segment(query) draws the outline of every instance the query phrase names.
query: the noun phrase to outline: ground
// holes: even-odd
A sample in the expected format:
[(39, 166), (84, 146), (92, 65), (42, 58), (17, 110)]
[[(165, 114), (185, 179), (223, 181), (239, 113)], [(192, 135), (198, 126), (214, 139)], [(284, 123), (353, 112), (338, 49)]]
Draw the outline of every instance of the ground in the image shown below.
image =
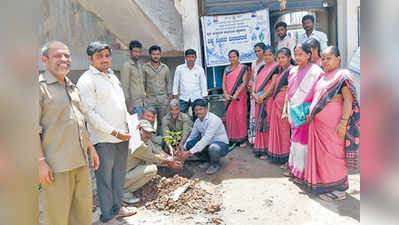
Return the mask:
[[(346, 200), (331, 203), (322, 201), (316, 196), (307, 194), (301, 188), (282, 175), (283, 171), (279, 166), (268, 161), (264, 161), (254, 158), (250, 149), (237, 147), (222, 160), (222, 168), (216, 175), (208, 176), (197, 168), (198, 163), (191, 163), (185, 166), (193, 167), (194, 177), (201, 178), (201, 187), (221, 198), (222, 204), (220, 211), (212, 214), (202, 213), (197, 215), (170, 213), (151, 210), (140, 207), (136, 215), (122, 219), (127, 225), (202, 225), (215, 224), (238, 225), (290, 224), (301, 225), (332, 225), (339, 224), (343, 225), (360, 224), (360, 175), (358, 171), (349, 175), (349, 185), (348, 196)], [(94, 221), (98, 221), (100, 211), (97, 207), (93, 217)]]

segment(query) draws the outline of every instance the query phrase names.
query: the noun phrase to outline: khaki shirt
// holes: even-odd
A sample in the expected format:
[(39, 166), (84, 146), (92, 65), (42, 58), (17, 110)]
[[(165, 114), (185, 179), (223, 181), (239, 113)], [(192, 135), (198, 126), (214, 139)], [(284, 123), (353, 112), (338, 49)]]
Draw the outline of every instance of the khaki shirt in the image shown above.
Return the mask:
[(137, 149), (136, 148), (135, 152), (129, 155), (129, 168), (134, 168), (139, 165), (148, 164), (155, 164), (160, 165), (163, 160), (160, 154), (154, 152), (155, 148), (152, 147), (150, 142), (147, 142), (147, 144), (143, 142), (142, 142), (141, 146)]
[(121, 82), (124, 93), (128, 107), (138, 107), (143, 106), (145, 97), (144, 84), (143, 71), (142, 69), (143, 63), (140, 59), (137, 63), (131, 59), (122, 65), (120, 71), (121, 78)]
[(86, 127), (84, 117), (79, 108), (80, 100), (79, 89), (65, 76), (65, 86), (59, 83), (55, 77), (47, 71), (39, 76), (39, 85), (40, 89), (39, 100), (39, 122), (41, 138), (41, 143), (43, 150), (44, 157), (46, 157), (46, 161), (54, 172), (62, 172), (69, 171), (82, 166), (87, 165), (87, 149), (89, 141)]
[(187, 114), (183, 113), (180, 112), (176, 120), (173, 119), (169, 112), (162, 120), (162, 127), (161, 129), (163, 137), (168, 135), (166, 131), (168, 130), (171, 131), (181, 131), (183, 132), (182, 136), (188, 136), (190, 133), (192, 129), (193, 124), (191, 119)]
[(158, 68), (158, 70), (155, 70), (153, 66), (152, 67), (151, 62), (148, 62), (143, 65), (144, 83), (145, 93), (146, 91), (147, 96), (151, 98), (151, 97), (163, 95), (169, 95), (171, 94), (171, 90), (170, 71), (167, 65), (166, 65), (162, 63), (161, 64)]

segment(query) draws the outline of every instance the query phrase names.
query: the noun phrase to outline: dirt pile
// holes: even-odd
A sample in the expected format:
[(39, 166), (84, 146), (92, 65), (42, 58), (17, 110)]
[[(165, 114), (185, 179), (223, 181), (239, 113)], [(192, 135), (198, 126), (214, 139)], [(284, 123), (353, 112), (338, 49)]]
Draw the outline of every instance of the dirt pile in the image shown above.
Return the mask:
[(154, 178), (142, 188), (135, 193), (139, 197), (142, 199), (141, 204), (150, 209), (157, 209), (163, 211), (168, 211), (172, 213), (189, 214), (195, 214), (200, 212), (213, 213), (220, 210), (221, 203), (213, 199), (217, 199), (214, 195), (206, 191), (200, 187), (198, 178), (193, 179), (182, 177), (178, 175), (174, 175), (173, 177), (169, 178), (158, 176)]

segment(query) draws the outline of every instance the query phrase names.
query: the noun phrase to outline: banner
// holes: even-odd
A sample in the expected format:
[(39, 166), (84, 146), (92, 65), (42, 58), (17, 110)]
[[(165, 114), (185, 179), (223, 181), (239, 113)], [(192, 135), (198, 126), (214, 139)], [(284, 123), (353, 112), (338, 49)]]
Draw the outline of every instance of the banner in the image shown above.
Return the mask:
[(205, 16), (201, 17), (202, 26), (204, 41), (204, 48), (206, 63), (207, 67), (229, 65), (228, 56), (228, 52), (233, 49), (239, 50), (240, 55), (240, 62), (243, 63), (251, 62), (257, 59), (254, 50), (254, 45), (259, 42), (263, 42), (266, 44), (270, 44), (270, 35), (269, 12), (268, 8), (263, 10), (242, 14), (215, 16)]

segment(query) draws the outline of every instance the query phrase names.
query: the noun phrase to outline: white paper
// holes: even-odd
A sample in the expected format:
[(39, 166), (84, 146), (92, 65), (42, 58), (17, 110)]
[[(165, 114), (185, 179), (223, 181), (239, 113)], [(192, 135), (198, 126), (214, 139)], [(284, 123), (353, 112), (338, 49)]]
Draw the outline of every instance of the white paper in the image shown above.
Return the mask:
[(131, 137), (129, 141), (129, 146), (130, 154), (134, 153), (137, 149), (141, 146), (142, 142), (138, 128), (139, 122), (138, 115), (136, 114), (130, 115), (129, 113), (127, 120), (129, 131)]

